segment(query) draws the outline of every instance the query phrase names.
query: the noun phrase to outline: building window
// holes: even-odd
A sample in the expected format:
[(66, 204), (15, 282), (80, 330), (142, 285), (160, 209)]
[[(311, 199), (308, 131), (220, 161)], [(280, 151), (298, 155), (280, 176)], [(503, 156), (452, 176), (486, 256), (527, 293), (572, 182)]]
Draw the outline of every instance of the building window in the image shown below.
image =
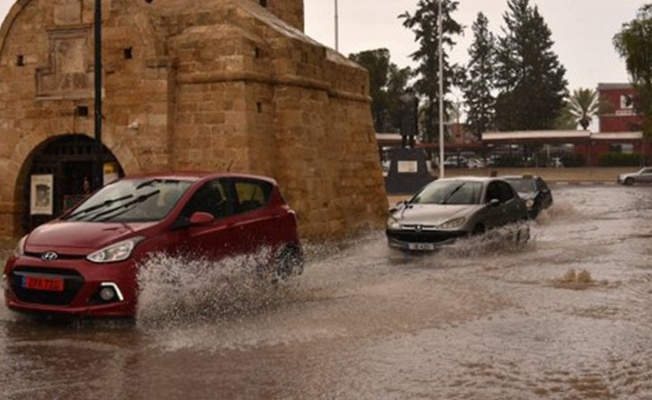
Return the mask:
[(89, 110), (87, 106), (77, 106), (75, 110), (76, 115), (82, 117), (88, 117), (89, 113)]
[(610, 145), (610, 152), (620, 153), (625, 154), (633, 154), (634, 150), (634, 148), (633, 144), (629, 143), (614, 143)]

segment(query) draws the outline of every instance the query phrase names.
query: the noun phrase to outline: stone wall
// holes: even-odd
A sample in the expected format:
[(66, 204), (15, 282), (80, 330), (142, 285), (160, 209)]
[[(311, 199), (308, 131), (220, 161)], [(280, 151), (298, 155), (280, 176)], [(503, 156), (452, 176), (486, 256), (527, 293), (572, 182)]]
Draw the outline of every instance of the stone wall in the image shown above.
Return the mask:
[[(382, 226), (387, 206), (370, 111), (367, 71), (303, 35), (303, 2), (268, 0), (265, 9), (252, 0), (157, 0), (151, 3), (133, 0), (112, 0), (105, 3), (103, 31), (104, 117), (103, 143), (112, 151), (127, 174), (159, 170), (208, 170), (259, 173), (277, 178), (290, 205), (298, 211), (302, 236), (309, 238), (342, 236), (370, 226)], [(93, 137), (92, 46), (92, 0), (22, 0), (13, 7), (0, 32), (0, 167), (6, 172), (0, 179), (0, 236), (16, 235), (18, 216), (25, 212), (22, 193), (36, 148), (61, 135), (80, 133)], [(81, 105), (92, 111), (87, 117), (78, 117), (74, 111)], [(287, 23), (272, 13), (282, 14)]]

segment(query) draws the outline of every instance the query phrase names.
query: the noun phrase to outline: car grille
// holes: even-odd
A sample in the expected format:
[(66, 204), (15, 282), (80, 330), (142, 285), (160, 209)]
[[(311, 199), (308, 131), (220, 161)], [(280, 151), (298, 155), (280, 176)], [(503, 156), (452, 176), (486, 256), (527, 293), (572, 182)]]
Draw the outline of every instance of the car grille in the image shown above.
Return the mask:
[(396, 231), (388, 230), (387, 235), (389, 238), (408, 243), (436, 243), (443, 242), (448, 240), (466, 236), (466, 232), (462, 231), (422, 231), (418, 232), (414, 231)]
[[(86, 256), (84, 255), (74, 255), (57, 253), (58, 257), (56, 258), (59, 260), (77, 260), (86, 258)], [(41, 257), (44, 253), (40, 252), (39, 253), (31, 252), (25, 252), (25, 256), (30, 257), (32, 257), (40, 259)]]
[[(66, 305), (70, 304), (84, 285), (84, 279), (77, 271), (56, 268), (20, 267), (12, 271), (9, 277), (11, 287), (16, 296), (20, 301), (39, 304), (50, 305)], [(64, 290), (60, 292), (55, 292), (39, 290), (29, 289), (22, 287), (23, 277), (37, 275), (42, 277), (59, 278), (64, 280)]]

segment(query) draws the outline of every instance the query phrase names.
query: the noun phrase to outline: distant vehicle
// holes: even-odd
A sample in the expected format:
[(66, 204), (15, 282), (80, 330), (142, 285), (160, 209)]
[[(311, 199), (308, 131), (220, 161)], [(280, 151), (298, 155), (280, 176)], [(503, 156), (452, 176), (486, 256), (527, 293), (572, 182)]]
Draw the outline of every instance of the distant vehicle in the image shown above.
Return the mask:
[(468, 165), (468, 160), (466, 157), (462, 156), (449, 156), (451, 157), (447, 157), (444, 161), (444, 167), (453, 168), (466, 168)]
[(652, 167), (645, 167), (636, 172), (618, 175), (617, 182), (624, 185), (631, 185), (637, 183), (652, 183)]
[(553, 203), (553, 197), (550, 189), (545, 181), (541, 177), (534, 175), (512, 175), (508, 176), (500, 176), (509, 182), (513, 186), (524, 201), (527, 208), (529, 217), (535, 220), (542, 210), (550, 207)]
[(467, 163), (467, 167), (470, 169), (484, 168), (486, 166), (485, 162), (481, 159), (477, 158), (470, 158)]
[[(528, 216), (525, 204), (511, 185), (503, 179), (487, 177), (457, 177), (436, 180), (427, 185), (410, 199), (399, 203), (391, 209), (386, 228), (386, 235), (390, 247), (408, 251), (435, 250), (440, 246), (452, 243), (459, 238), (482, 234), (492, 229), (527, 220)], [(529, 239), (529, 226), (525, 223), (518, 231), (519, 240)]]
[(189, 256), (215, 260), (234, 255), (254, 252), (265, 246), (272, 250), (266, 265), (278, 281), (303, 270), (301, 246), (297, 232), (297, 219), (295, 213), (286, 203), (275, 180), (259, 176), (239, 174), (195, 173), (161, 173), (124, 178), (106, 186), (56, 219), (38, 227), (20, 240), (13, 255), (8, 258), (4, 269), (5, 285), (5, 304), (14, 311), (73, 316), (131, 317), (135, 315), (137, 298), (137, 275), (139, 263), (154, 253)]

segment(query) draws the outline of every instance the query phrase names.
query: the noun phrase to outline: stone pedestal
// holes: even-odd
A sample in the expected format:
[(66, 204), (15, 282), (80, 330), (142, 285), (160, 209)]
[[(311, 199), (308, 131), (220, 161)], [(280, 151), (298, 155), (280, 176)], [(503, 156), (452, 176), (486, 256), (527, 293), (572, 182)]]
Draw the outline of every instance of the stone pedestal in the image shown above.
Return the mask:
[(428, 159), (425, 151), (421, 149), (409, 148), (398, 148), (390, 150), (389, 155), (390, 167), (385, 180), (385, 186), (388, 194), (413, 194), (427, 184), (436, 179), (436, 177), (432, 176), (428, 167)]

